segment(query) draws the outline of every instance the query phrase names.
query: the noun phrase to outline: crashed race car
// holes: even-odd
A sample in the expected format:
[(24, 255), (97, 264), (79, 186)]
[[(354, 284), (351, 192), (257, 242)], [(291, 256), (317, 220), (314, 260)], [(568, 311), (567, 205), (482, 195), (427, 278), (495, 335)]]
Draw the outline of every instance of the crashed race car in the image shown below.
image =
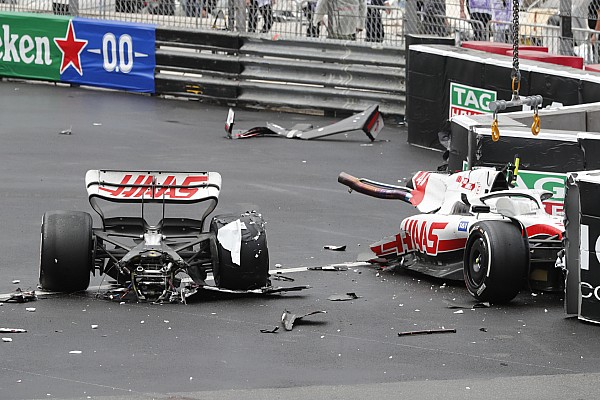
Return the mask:
[(564, 285), (562, 274), (555, 266), (557, 254), (561, 249), (564, 230), (562, 218), (548, 214), (541, 203), (553, 195), (548, 191), (515, 189), (518, 161), (501, 170), (483, 168), (455, 173), (427, 172), (420, 171), (414, 175), (407, 187), (386, 184), (366, 179), (357, 178), (343, 172), (338, 177), (339, 182), (358, 192), (379, 198), (400, 200), (414, 205), (421, 213), (401, 220), (399, 233), (370, 246), (371, 253), (365, 259), (385, 265), (402, 267), (445, 279), (463, 279), (470, 294), (480, 302), (505, 303), (514, 299), (527, 282), (532, 289), (559, 291)]
[[(207, 218), (217, 206), (221, 185), (221, 176), (216, 172), (188, 172), (91, 170), (86, 173), (85, 180), (90, 206), (100, 215), (101, 227), (94, 227), (90, 213), (77, 211), (52, 211), (44, 213), (41, 230), (40, 285), (43, 290), (62, 292), (74, 292), (88, 289), (91, 273), (106, 274), (142, 301), (159, 302), (185, 302), (186, 298), (202, 289), (234, 293), (251, 293), (266, 294), (307, 288), (303, 286), (284, 288), (271, 287), (269, 276), (269, 258), (264, 219), (256, 212), (217, 215), (212, 218), (208, 232), (203, 229)], [(133, 205), (135, 211), (133, 216), (105, 216), (101, 203), (110, 204), (104, 209), (113, 211)], [(179, 207), (194, 211), (192, 218), (167, 216), (166, 210)], [(148, 223), (152, 204), (158, 209), (155, 224)], [(207, 275), (211, 271), (216, 285), (206, 285)], [(205, 211), (199, 214), (195, 203), (207, 204)]]

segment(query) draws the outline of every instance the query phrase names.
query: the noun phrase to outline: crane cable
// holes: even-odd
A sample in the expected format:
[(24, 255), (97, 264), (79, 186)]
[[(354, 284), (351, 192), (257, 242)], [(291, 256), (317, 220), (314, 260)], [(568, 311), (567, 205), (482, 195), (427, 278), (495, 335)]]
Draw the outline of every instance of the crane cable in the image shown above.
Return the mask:
[(512, 100), (518, 100), (521, 81), (521, 74), (519, 68), (519, 0), (513, 0), (512, 9), (513, 17), (512, 26), (513, 30), (512, 34), (513, 58), (512, 66), (513, 64), (513, 69), (511, 73), (512, 85)]
[[(513, 57), (511, 77), (512, 84), (511, 85), (512, 95), (511, 102), (520, 103), (520, 99), (519, 92), (521, 84), (521, 75), (519, 67), (519, 0), (512, 0), (512, 12), (513, 16), (512, 25), (512, 35)], [(538, 135), (541, 128), (541, 123), (538, 111), (538, 105), (534, 103), (533, 108), (534, 113), (533, 122), (531, 126), (531, 131), (533, 135)], [(497, 114), (497, 108), (493, 114), (493, 121), (491, 127), (492, 135), (492, 139), (494, 142), (498, 141), (500, 137)]]

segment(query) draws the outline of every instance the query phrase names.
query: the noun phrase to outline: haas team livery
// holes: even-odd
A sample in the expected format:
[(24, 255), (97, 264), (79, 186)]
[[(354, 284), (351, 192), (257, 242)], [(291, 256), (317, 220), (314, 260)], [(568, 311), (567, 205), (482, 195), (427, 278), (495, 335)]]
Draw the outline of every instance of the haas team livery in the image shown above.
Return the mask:
[(491, 168), (483, 168), (450, 174), (446, 173), (421, 171), (415, 174), (407, 187), (386, 184), (341, 173), (337, 181), (356, 191), (378, 198), (402, 200), (413, 205), (420, 213), (402, 220), (397, 234), (370, 246), (370, 260), (391, 265), (397, 265), (445, 279), (463, 279), (470, 294), (480, 301), (504, 303), (513, 299), (528, 281), (532, 287), (543, 290), (561, 290), (563, 285), (562, 272), (554, 267), (557, 255), (561, 248), (564, 230), (562, 218), (548, 214), (542, 202), (553, 195), (545, 190), (514, 189), (517, 170), (510, 165), (501, 171)]

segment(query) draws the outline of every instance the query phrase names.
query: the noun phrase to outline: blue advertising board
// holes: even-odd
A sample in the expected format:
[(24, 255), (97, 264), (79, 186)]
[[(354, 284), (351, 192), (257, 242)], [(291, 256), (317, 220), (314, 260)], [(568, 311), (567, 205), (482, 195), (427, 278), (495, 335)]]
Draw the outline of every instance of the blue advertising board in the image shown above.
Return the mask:
[(73, 18), (69, 24), (65, 37), (54, 40), (62, 54), (62, 58), (60, 70), (60, 81), (84, 85), (88, 85), (139, 92), (154, 93), (155, 43), (155, 25), (126, 23), (78, 18)]

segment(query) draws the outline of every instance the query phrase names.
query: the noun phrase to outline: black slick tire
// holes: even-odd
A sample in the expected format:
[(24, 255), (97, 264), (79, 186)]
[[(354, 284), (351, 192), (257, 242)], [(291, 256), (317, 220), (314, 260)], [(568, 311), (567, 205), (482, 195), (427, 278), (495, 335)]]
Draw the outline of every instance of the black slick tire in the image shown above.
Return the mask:
[(524, 283), (529, 261), (527, 240), (522, 236), (521, 229), (511, 222), (505, 221), (482, 221), (475, 224), (469, 236), (465, 250), (463, 269), (464, 281), (469, 292), (476, 300), (498, 304), (507, 303), (516, 297)]
[(240, 261), (239, 265), (233, 262), (231, 251), (227, 249), (217, 240), (217, 248), (219, 261), (213, 270), (216, 287), (233, 290), (249, 290), (269, 286), (269, 256), (263, 218), (255, 212), (242, 214), (229, 214), (214, 216), (210, 228), (217, 238), (219, 229), (228, 224), (239, 219), (244, 227), (241, 231), (241, 238)]
[(63, 292), (74, 292), (87, 289), (90, 281), (90, 273), (93, 267), (92, 252), (92, 219), (89, 213), (73, 211), (53, 211), (44, 213), (41, 230), (40, 269), (39, 283), (43, 290)]

